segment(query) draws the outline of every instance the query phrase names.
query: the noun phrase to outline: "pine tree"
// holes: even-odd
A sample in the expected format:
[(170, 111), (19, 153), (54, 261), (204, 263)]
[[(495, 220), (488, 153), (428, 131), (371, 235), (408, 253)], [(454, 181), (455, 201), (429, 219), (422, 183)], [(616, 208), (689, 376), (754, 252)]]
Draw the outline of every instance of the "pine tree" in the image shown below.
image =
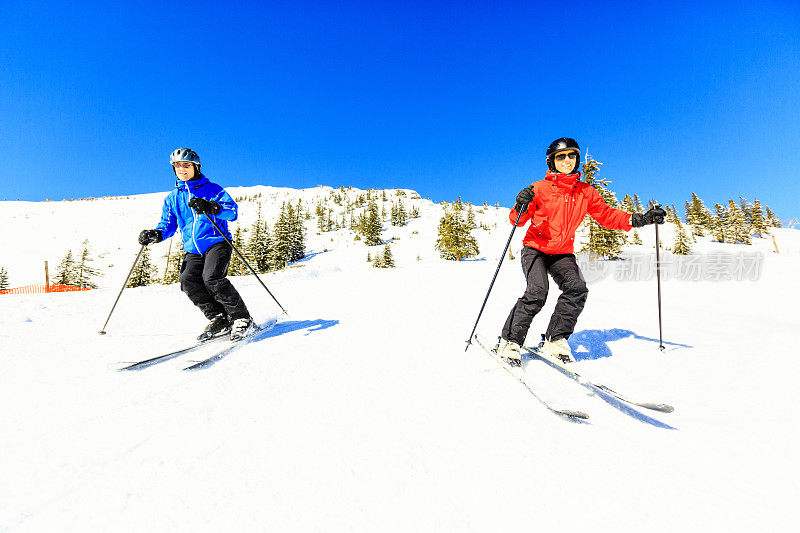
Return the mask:
[(440, 220), (438, 228), (438, 238), (436, 244), (436, 248), (443, 259), (450, 260), (460, 261), (464, 258), (471, 257), (478, 255), (479, 251), (476, 239), (471, 235), (469, 226), (462, 216), (463, 209), (459, 209), (460, 200), (449, 208), (445, 208), (445, 214)]
[(689, 255), (691, 252), (691, 248), (688, 237), (680, 220), (677, 220), (676, 225), (676, 234), (673, 249), (673, 253), (679, 255)]
[(702, 236), (706, 233), (704, 230), (713, 231), (714, 225), (713, 217), (704, 205), (702, 200), (693, 192), (690, 202), (686, 202), (686, 213), (685, 222), (691, 226), (693, 235)]
[[(244, 263), (236, 252), (232, 251), (231, 259), (228, 268), (227, 275), (232, 276), (237, 276), (246, 275), (249, 271)], [(232, 243), (247, 259), (249, 250), (245, 245), (243, 234), (246, 230), (242, 230), (241, 226), (237, 226), (232, 236)], [(256, 264), (256, 260), (252, 260), (251, 263)], [(258, 268), (257, 266), (253, 266), (253, 268)]]
[(644, 212), (642, 204), (638, 195), (634, 194), (633, 198), (634, 212), (637, 213), (641, 214)]
[[(244, 246), (240, 250), (250, 261), (252, 266), (257, 272), (264, 273), (269, 271), (272, 265), (271, 261), (273, 256), (272, 243), (268, 225), (263, 218), (261, 204), (259, 203), (256, 220), (251, 226), (250, 231), (250, 236), (247, 242), (246, 251)], [(246, 275), (249, 270), (244, 264), (239, 265), (237, 256), (234, 271), (237, 275)], [(233, 256), (232, 258), (232, 265), (234, 265)]]
[[(588, 225), (588, 241), (583, 243), (583, 249), (605, 258), (614, 259), (619, 257), (626, 238), (620, 231), (604, 228), (588, 214), (583, 222)], [(584, 181), (595, 188), (608, 206), (616, 208), (618, 203), (613, 192), (608, 190), (607, 186), (610, 182), (604, 178), (598, 178), (599, 168), (602, 164), (594, 159), (588, 153), (583, 166)]]
[(631, 240), (631, 244), (636, 245), (640, 245), (644, 244), (639, 234), (637, 229), (634, 229), (632, 233), (633, 233)]
[(726, 213), (724, 208), (717, 202), (715, 205), (715, 211), (716, 215), (714, 216), (712, 228), (712, 234), (717, 242), (724, 243), (726, 238)]
[(389, 242), (384, 247), (382, 260), (383, 264), (383, 268), (394, 268), (395, 265)]
[(295, 262), (305, 257), (305, 230), (302, 213), (302, 208), (301, 201), (299, 200), (295, 210), (289, 203), (290, 236), (289, 247), (289, 262)]
[(398, 200), (397, 204), (392, 204), (391, 219), (391, 224), (394, 226), (405, 226), (408, 217), (403, 204), (402, 200)]
[(379, 245), (382, 243), (381, 234), (383, 228), (377, 205), (374, 201), (369, 201), (366, 215), (362, 217), (359, 232), (363, 237), (366, 245), (371, 246)]
[(275, 269), (281, 269), (285, 267), (289, 260), (289, 252), (291, 239), (290, 234), (291, 228), (287, 205), (284, 201), (281, 207), (281, 211), (273, 229), (272, 252), (270, 259)]
[(771, 227), (780, 228), (782, 227), (782, 223), (781, 223), (779, 218), (774, 214), (768, 206), (766, 206), (766, 216), (768, 223)]
[(677, 224), (680, 222), (677, 213), (676, 209), (674, 205), (671, 205), (666, 207), (667, 214), (666, 221), (673, 224)]
[(635, 209), (633, 199), (630, 195), (626, 194), (621, 204), (621, 209), (631, 214), (635, 212)]
[(80, 260), (75, 265), (75, 281), (74, 285), (83, 288), (96, 289), (97, 285), (93, 282), (93, 278), (101, 275), (100, 270), (92, 266), (94, 260), (90, 255), (90, 249), (88, 239), (83, 241)]
[(56, 272), (55, 283), (65, 285), (73, 285), (75, 281), (75, 264), (71, 250), (70, 249), (58, 266)]
[(470, 231), (477, 228), (474, 211), (473, 210), (473, 206), (469, 203), (466, 205), (468, 206), (467, 215), (466, 221), (468, 230)]
[(751, 207), (751, 223), (752, 233), (760, 238), (769, 233), (769, 226), (768, 222), (765, 218), (761, 204), (759, 200), (755, 199)]
[(316, 208), (317, 222), (317, 227), (319, 232), (322, 233), (327, 231), (328, 223), (326, 219), (327, 212), (320, 202), (318, 203)]
[(726, 235), (731, 235), (731, 241), (735, 243), (747, 244), (751, 244), (751, 240), (748, 232), (746, 216), (744, 212), (733, 200), (729, 200), (727, 212), (727, 217), (728, 229), (726, 229)]
[(0, 267), (0, 291), (8, 290), (9, 286), (9, 280), (8, 273), (5, 267)]
[(150, 251), (148, 247), (145, 246), (139, 261), (132, 271), (131, 275), (126, 287), (131, 288), (149, 285), (153, 283), (156, 277), (155, 266), (152, 264), (150, 256)]
[(169, 284), (178, 282), (180, 275), (180, 268), (184, 257), (183, 244), (182, 240), (178, 238), (171, 239), (176, 242), (175, 250), (170, 250), (166, 258), (167, 265), (165, 271), (162, 281), (163, 284)]

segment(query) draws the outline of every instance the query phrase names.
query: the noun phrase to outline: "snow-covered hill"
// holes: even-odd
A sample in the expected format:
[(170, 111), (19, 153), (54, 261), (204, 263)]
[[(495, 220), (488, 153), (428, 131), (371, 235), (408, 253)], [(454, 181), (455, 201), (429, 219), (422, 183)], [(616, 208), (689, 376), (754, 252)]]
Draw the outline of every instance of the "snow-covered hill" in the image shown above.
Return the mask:
[[(791, 531), (797, 492), (798, 407), (792, 398), (800, 365), (791, 346), (798, 323), (795, 301), (800, 294), (800, 231), (775, 230), (775, 239), (756, 239), (753, 247), (719, 244), (702, 237), (689, 261), (664, 254), (669, 273), (662, 286), (665, 352), (659, 352), (655, 280), (649, 270), (654, 250), (652, 227), (641, 230), (644, 245), (626, 247), (627, 261), (583, 263), (591, 294), (573, 340), (579, 370), (639, 399), (668, 402), (677, 408), (672, 414), (647, 413), (677, 430), (662, 429), (613, 408), (586, 389), (532, 360), (525, 370), (532, 387), (555, 402), (590, 413), (588, 424), (568, 422), (547, 411), (478, 348), (463, 349), (508, 235), (507, 209), (475, 206), (480, 258), (457, 263), (440, 260), (433, 247), (442, 207), (407, 191), (391, 191), (384, 206), (400, 198), (421, 213), (402, 228), (384, 224), (384, 239), (392, 238), (396, 269), (374, 269), (366, 262), (367, 248), (346, 229), (317, 234), (315, 217), (307, 221), (309, 257), (290, 268), (261, 276), (289, 313), (263, 338), (200, 372), (180, 372), (174, 360), (139, 372), (115, 373), (106, 368), (112, 362), (143, 358), (188, 344), (205, 322), (175, 284), (126, 289), (103, 337), (97, 335), (138, 250), (137, 231), (155, 226), (164, 194), (70, 202), (1, 202), (0, 266), (7, 268), (12, 286), (43, 282), (43, 260), (54, 269), (64, 254), (88, 239), (104, 273), (99, 290), (77, 293), (0, 296), (0, 473), (0, 531), (527, 531), (551, 528), (560, 531)], [(251, 225), (259, 202), (270, 224), (282, 201), (325, 202), (337, 215), (346, 213), (332, 196), (365, 192), (324, 187), (302, 190), (257, 187), (228, 189), (242, 203), (241, 227)], [(524, 287), (518, 260), (504, 263), (478, 330), (486, 338), (496, 337), (509, 309)], [(232, 278), (260, 322), (278, 314), (276, 305), (251, 275)], [(527, 339), (532, 344), (545, 327), (557, 295), (555, 289)], [(511, 252), (518, 258), (522, 231), (516, 232)], [(665, 245), (672, 244), (672, 227), (660, 229)], [(154, 256), (166, 253), (168, 242), (153, 246)]]

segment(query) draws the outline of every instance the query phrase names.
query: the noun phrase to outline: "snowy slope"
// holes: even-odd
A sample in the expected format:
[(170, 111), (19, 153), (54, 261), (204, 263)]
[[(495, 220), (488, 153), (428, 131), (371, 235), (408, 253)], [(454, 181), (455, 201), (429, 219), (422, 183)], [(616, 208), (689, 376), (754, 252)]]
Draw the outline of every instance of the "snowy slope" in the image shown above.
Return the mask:
[[(508, 235), (507, 210), (490, 208), (478, 216), (481, 259), (456, 263), (441, 261), (433, 249), (441, 206), (423, 199), (413, 200), (423, 216), (398, 229), (385, 224), (384, 237), (392, 237), (397, 269), (373, 269), (366, 261), (367, 248), (344, 230), (316, 235), (315, 219), (308, 220), (309, 258), (291, 268), (261, 277), (289, 312), (267, 336), (198, 373), (180, 372), (177, 359), (139, 372), (109, 372), (108, 363), (139, 359), (187, 344), (203, 326), (203, 319), (175, 285), (126, 289), (104, 336), (97, 336), (136, 252), (138, 230), (156, 225), (163, 194), (79, 202), (3, 202), (0, 218), (15, 231), (0, 235), (1, 265), (7, 268), (13, 286), (41, 281), (42, 260), (54, 264), (88, 237), (105, 273), (99, 290), (82, 293), (0, 296), (0, 401), (5, 407), (0, 415), (0, 531), (239, 531), (528, 531), (551, 527), (561, 531), (788, 531), (793, 529), (800, 440), (793, 425), (800, 412), (793, 395), (800, 365), (790, 343), (798, 322), (800, 231), (776, 230), (779, 256), (770, 238), (746, 247), (699, 241), (696, 255), (707, 262), (716, 254), (761, 253), (757, 280), (687, 281), (676, 276), (663, 282), (665, 353), (659, 352), (655, 280), (622, 281), (613, 273), (627, 262), (588, 263), (590, 296), (574, 339), (583, 339), (576, 368), (640, 399), (672, 403), (674, 414), (648, 413), (678, 430), (660, 429), (618, 411), (583, 388), (533, 361), (526, 372), (541, 394), (592, 416), (587, 424), (570, 423), (551, 414), (476, 347), (464, 352), (464, 345)], [(507, 312), (524, 287), (517, 260), (504, 264), (478, 330), (486, 339), (497, 335)], [(299, 191), (261, 187), (230, 191), (235, 196), (260, 196), (270, 219), (284, 199), (312, 204), (336, 190), (324, 187)], [(259, 321), (280, 312), (252, 276), (232, 278)], [(556, 294), (530, 330), (531, 344), (546, 325)], [(627, 248), (629, 256), (653, 253), (653, 234), (644, 228), (644, 246)], [(243, 201), (243, 227), (252, 222), (257, 201)], [(664, 227), (661, 240), (670, 245), (672, 228)], [(518, 258), (522, 231), (511, 246)]]

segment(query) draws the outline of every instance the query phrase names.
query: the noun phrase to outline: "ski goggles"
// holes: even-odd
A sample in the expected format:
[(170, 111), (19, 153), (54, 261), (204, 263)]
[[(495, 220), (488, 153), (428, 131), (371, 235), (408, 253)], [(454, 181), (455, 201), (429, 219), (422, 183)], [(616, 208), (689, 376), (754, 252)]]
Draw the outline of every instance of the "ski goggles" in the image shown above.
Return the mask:
[(571, 159), (572, 160), (576, 160), (577, 156), (577, 152), (573, 151), (572, 152), (564, 153), (560, 153), (556, 155), (554, 159), (557, 161), (563, 161), (567, 158)]

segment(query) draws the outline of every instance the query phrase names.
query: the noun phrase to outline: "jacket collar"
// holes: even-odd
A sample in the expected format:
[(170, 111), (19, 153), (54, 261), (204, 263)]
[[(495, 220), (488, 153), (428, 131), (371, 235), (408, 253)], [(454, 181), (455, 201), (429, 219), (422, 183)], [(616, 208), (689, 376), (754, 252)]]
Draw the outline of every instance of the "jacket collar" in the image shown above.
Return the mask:
[(569, 174), (558, 173), (548, 170), (545, 179), (552, 182), (560, 188), (571, 189), (575, 188), (581, 176), (580, 172)]
[(210, 181), (201, 173), (200, 176), (191, 180), (185, 182), (177, 179), (175, 185), (177, 189), (184, 190), (189, 190), (191, 191), (196, 190)]

